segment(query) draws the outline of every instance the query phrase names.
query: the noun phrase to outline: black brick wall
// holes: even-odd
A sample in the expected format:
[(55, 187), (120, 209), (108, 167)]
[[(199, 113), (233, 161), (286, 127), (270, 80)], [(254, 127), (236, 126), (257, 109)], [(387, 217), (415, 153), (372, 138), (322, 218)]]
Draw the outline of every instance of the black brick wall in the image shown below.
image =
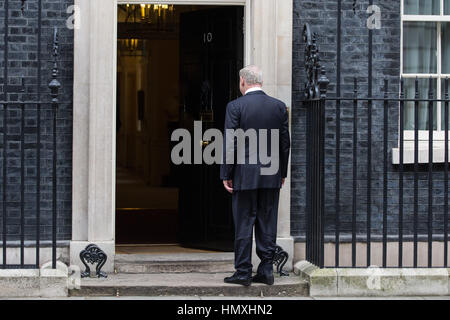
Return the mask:
[[(305, 111), (301, 103), (302, 94), (305, 78), (303, 63), (304, 47), (302, 41), (303, 24), (308, 22), (317, 34), (323, 63), (330, 81), (330, 95), (334, 95), (336, 79), (336, 33), (337, 1), (317, 0), (312, 1), (294, 0), (293, 62), (292, 159), (292, 215), (291, 224), (293, 236), (303, 236), (305, 228)], [(42, 58), (41, 90), (42, 100), (48, 100), (50, 74), (52, 66), (51, 57), (53, 27), (58, 26), (60, 43), (59, 72), (58, 77), (62, 84), (61, 97), (62, 103), (58, 112), (58, 239), (71, 239), (72, 139), (73, 31), (66, 27), (67, 14), (65, 9), (73, 4), (73, 0), (42, 0)], [(10, 101), (27, 100), (36, 100), (37, 52), (37, 0), (26, 0), (23, 16), (20, 9), (21, 1), (9, 0), (8, 92)], [(343, 0), (342, 67), (342, 94), (351, 94), (353, 89), (353, 76), (358, 76), (360, 92), (367, 92), (367, 72), (368, 34), (366, 26), (368, 1), (358, 0), (356, 16), (353, 12), (351, 2)], [(400, 1), (380, 0), (375, 2), (382, 10), (382, 29), (374, 30), (373, 45), (374, 95), (382, 95), (383, 79), (390, 79), (389, 92), (397, 93), (400, 70)], [(8, 151), (7, 195), (8, 239), (17, 239), (19, 234), (20, 198), (20, 128), (21, 111), (18, 106), (12, 106), (8, 114)], [(32, 239), (35, 231), (36, 197), (36, 106), (27, 106), (26, 116), (25, 153), (25, 231), (28, 239)], [(341, 114), (341, 209), (342, 231), (350, 231), (351, 213), (351, 158), (352, 106), (343, 104)], [(51, 113), (47, 105), (42, 113), (41, 210), (41, 231), (43, 239), (51, 239), (51, 165), (52, 151), (51, 128)], [(373, 113), (373, 159), (372, 228), (374, 234), (380, 234), (382, 218), (382, 105), (375, 105)], [(360, 133), (358, 147), (358, 234), (364, 235), (366, 227), (365, 181), (367, 142), (367, 105), (359, 105), (358, 120)], [(333, 232), (334, 212), (334, 171), (335, 111), (333, 103), (327, 103), (326, 200), (327, 233)], [(389, 164), (388, 213), (388, 234), (393, 235), (397, 234), (398, 200), (398, 176), (396, 167)], [(442, 227), (443, 189), (442, 171), (439, 167), (435, 170), (434, 183), (434, 198), (435, 228), (438, 232)], [(405, 174), (405, 234), (412, 233), (412, 169)], [(425, 167), (420, 174), (420, 211), (419, 228), (424, 233), (426, 229), (428, 180)], [(5, 0), (0, 2), (0, 100), (4, 100), (4, 34)], [(396, 108), (390, 107), (389, 148), (396, 147), (398, 135), (398, 113)], [(0, 154), (3, 158), (3, 108), (0, 112)], [(22, 75), (25, 79), (25, 93), (19, 93)], [(0, 173), (2, 181), (3, 163), (0, 158)], [(4, 192), (0, 183), (0, 195)]]
[[(322, 63), (325, 67), (330, 81), (329, 96), (335, 96), (336, 72), (337, 7), (337, 1), (318, 0), (314, 1), (294, 0), (293, 81), (292, 142), (292, 168), (291, 221), (292, 235), (301, 239), (305, 234), (305, 184), (306, 172), (305, 161), (306, 157), (305, 140), (305, 111), (301, 102), (305, 80), (302, 33), (304, 23), (308, 22), (317, 34)], [(351, 1), (343, 1), (342, 28), (342, 95), (351, 95), (353, 91), (353, 76), (358, 78), (360, 96), (367, 96), (368, 54), (368, 30), (366, 26), (368, 1), (359, 0), (354, 14)], [(399, 91), (400, 61), (400, 1), (381, 0), (373, 2), (381, 8), (382, 28), (373, 32), (373, 95), (383, 96), (384, 79), (389, 79), (389, 94), (395, 96)], [(341, 231), (348, 235), (351, 230), (352, 198), (352, 154), (353, 110), (352, 105), (343, 103), (341, 110)], [(372, 125), (372, 231), (373, 235), (382, 235), (383, 185), (383, 104), (377, 103), (373, 106)], [(334, 233), (335, 201), (335, 103), (329, 102), (326, 106), (326, 178), (325, 195), (326, 233), (330, 235)], [(358, 158), (357, 233), (359, 237), (364, 237), (366, 233), (367, 212), (366, 207), (367, 147), (367, 104), (360, 104), (358, 108)], [(389, 117), (388, 218), (388, 235), (394, 238), (398, 233), (398, 167), (391, 164), (392, 148), (397, 147), (398, 131), (398, 110), (396, 105), (390, 105)], [(436, 164), (434, 172), (433, 228), (435, 233), (443, 233), (443, 167)], [(404, 235), (411, 235), (413, 230), (413, 168), (407, 166), (404, 178)], [(427, 229), (428, 199), (428, 175), (426, 166), (421, 168), (419, 176), (419, 232), (425, 235)]]
[[(51, 79), (53, 31), (57, 26), (59, 34), (59, 49), (58, 66), (59, 70), (58, 79), (62, 84), (57, 124), (57, 208), (58, 212), (57, 229), (58, 239), (65, 240), (71, 239), (71, 208), (72, 172), (72, 101), (73, 79), (73, 30), (66, 27), (66, 21), (70, 14), (66, 13), (68, 6), (73, 5), (73, 0), (42, 0), (42, 15), (41, 32), (42, 36), (41, 53), (41, 101), (50, 101), (48, 84)], [(38, 0), (26, 0), (23, 13), (21, 9), (21, 1), (9, 0), (8, 57), (8, 101), (37, 101), (38, 49)], [(21, 109), (19, 105), (9, 105), (8, 110), (7, 133), (8, 143), (6, 147), (8, 158), (6, 179), (7, 183), (6, 195), (7, 201), (7, 230), (8, 240), (17, 240), (20, 233), (20, 217), (21, 199), (20, 195), (21, 141)], [(25, 220), (25, 239), (35, 239), (37, 174), (36, 160), (37, 124), (37, 105), (26, 105), (25, 118), (25, 171), (25, 196), (24, 200)], [(52, 204), (52, 107), (46, 103), (42, 106), (41, 123), (41, 240), (51, 240)], [(1, 0), (0, 5), (0, 101), (5, 99), (5, 81), (4, 77), (5, 55), (5, 0)], [(3, 179), (3, 160), (4, 110), (0, 107), (0, 146), (1, 150), (0, 167), (1, 182)], [(22, 76), (25, 81), (25, 91), (21, 93)], [(0, 202), (4, 192), (2, 183), (0, 183)]]

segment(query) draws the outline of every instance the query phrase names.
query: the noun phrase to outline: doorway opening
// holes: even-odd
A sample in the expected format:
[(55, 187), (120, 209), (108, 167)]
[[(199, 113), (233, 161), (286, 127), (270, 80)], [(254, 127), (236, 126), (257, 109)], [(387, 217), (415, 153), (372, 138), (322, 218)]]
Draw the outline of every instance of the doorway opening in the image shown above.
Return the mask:
[(117, 86), (116, 194), (116, 244), (124, 246), (142, 245), (162, 247), (166, 246), (206, 250), (233, 251), (233, 224), (231, 212), (231, 198), (222, 187), (218, 165), (174, 165), (171, 160), (171, 149), (178, 142), (171, 142), (172, 132), (180, 127), (192, 132), (192, 144), (199, 143), (206, 147), (209, 142), (193, 140), (194, 121), (202, 121), (203, 131), (213, 127), (222, 130), (227, 102), (239, 97), (238, 72), (243, 66), (244, 38), (243, 30), (244, 6), (233, 6), (124, 4), (118, 5)]

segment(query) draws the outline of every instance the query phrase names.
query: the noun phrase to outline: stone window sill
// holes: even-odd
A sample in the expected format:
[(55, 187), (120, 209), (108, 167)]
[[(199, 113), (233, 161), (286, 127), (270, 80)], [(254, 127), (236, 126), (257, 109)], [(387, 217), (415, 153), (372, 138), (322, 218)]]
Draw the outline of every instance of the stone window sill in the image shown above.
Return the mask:
[[(444, 143), (439, 143), (441, 144), (433, 148), (433, 163), (445, 163), (445, 152)], [(429, 150), (428, 146), (419, 146), (418, 159), (418, 164), (425, 164), (429, 163)], [(407, 148), (405, 145), (403, 160), (403, 164), (414, 164), (414, 148), (409, 146)], [(396, 165), (400, 164), (400, 148), (392, 148), (392, 164)], [(450, 157), (450, 147), (449, 149), (449, 159)]]

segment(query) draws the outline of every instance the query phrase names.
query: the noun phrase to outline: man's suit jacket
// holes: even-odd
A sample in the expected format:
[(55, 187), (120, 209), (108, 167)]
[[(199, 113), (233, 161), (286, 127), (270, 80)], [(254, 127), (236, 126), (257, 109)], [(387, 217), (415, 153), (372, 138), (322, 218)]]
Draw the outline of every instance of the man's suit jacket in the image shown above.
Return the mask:
[[(290, 147), (289, 122), (286, 106), (282, 101), (269, 96), (262, 91), (253, 91), (231, 102), (227, 106), (225, 124), (225, 129), (224, 150), (223, 154), (224, 160), (221, 166), (221, 173), (220, 175), (222, 180), (233, 180), (233, 187), (234, 191), (273, 188), (281, 188), (281, 179), (287, 176)], [(227, 150), (227, 129), (241, 129), (245, 132), (249, 129), (255, 129), (258, 133), (260, 129), (267, 129), (267, 138), (261, 141), (267, 141), (267, 153), (273, 158), (278, 157), (279, 163), (278, 171), (272, 175), (261, 175), (261, 168), (270, 167), (270, 164), (265, 165), (261, 164), (259, 155), (256, 164), (250, 164), (249, 159), (249, 148), (248, 139), (245, 145), (245, 164), (237, 164), (237, 144), (235, 140), (233, 145), (235, 158), (233, 163), (226, 163)], [(271, 155), (271, 129), (275, 129), (279, 130), (279, 154)], [(259, 149), (259, 134), (258, 136), (258, 151)]]

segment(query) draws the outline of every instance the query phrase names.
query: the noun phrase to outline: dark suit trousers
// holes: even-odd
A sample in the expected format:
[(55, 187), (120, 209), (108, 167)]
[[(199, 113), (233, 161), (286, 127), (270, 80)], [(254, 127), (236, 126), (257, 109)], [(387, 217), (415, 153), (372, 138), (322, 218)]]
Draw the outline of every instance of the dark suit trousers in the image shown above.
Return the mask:
[(273, 267), (272, 262), (276, 244), (277, 228), (278, 209), (280, 189), (257, 189), (253, 190), (234, 191), (232, 198), (233, 215), (235, 228), (235, 267), (239, 275), (250, 276), (252, 273), (252, 265), (251, 261), (253, 225), (255, 228), (256, 252), (261, 261), (258, 267), (258, 274), (269, 276), (273, 274)]

